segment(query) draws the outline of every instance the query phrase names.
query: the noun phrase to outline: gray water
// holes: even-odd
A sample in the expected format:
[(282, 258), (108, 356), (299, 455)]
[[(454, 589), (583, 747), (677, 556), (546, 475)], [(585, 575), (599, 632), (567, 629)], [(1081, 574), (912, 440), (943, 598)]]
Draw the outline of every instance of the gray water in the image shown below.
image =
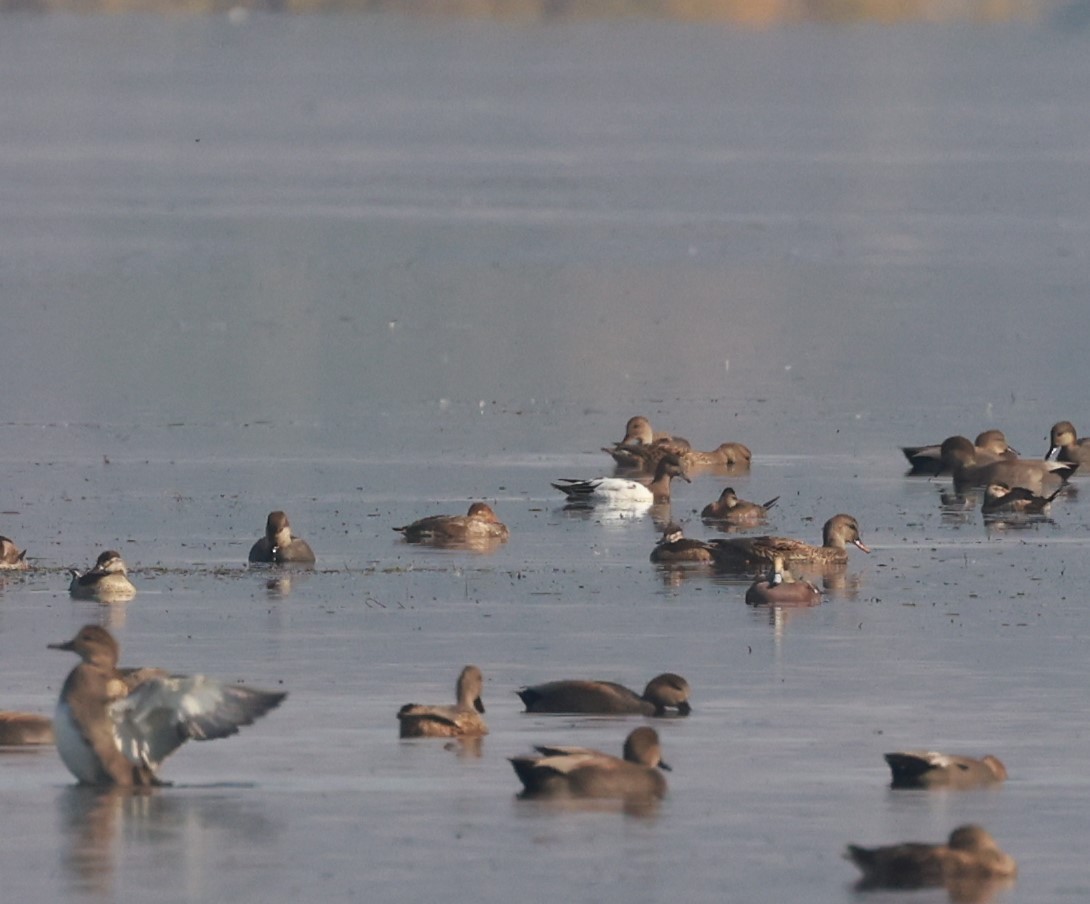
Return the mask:
[[(906, 479), (899, 447), (999, 425), (1023, 455), (1043, 455), (1051, 423), (1067, 417), (1087, 431), (1085, 347), (1090, 321), (1090, 49), (1074, 15), (1028, 25), (792, 27), (760, 31), (633, 20), (540, 26), (375, 17), (104, 18), (6, 16), (0, 38), (0, 292), (3, 296), (0, 531), (28, 549), (37, 569), (0, 588), (0, 706), (49, 712), (72, 659), (44, 649), (92, 620), (112, 627), (125, 660), (289, 690), (286, 705), (229, 741), (186, 745), (162, 770), (175, 787), (142, 797), (83, 793), (51, 751), (0, 755), (0, 797), (9, 826), (0, 854), (5, 899), (66, 901), (513, 901), (855, 901), (844, 844), (941, 839), (960, 822), (984, 823), (1022, 867), (999, 901), (1084, 901), (1090, 894), (1086, 703), (1090, 516), (1078, 491), (1056, 500), (1052, 521), (1023, 530), (986, 529), (977, 510), (942, 510), (943, 480)], [(781, 496), (770, 530), (815, 541), (830, 514), (855, 513), (873, 554), (853, 552), (847, 578), (817, 608), (769, 613), (743, 605), (744, 582), (658, 572), (648, 561), (657, 522), (565, 512), (549, 480), (608, 473), (604, 446), (636, 412), (706, 448), (735, 439), (755, 450), (749, 475), (702, 475), (676, 487), (670, 515), (705, 537), (696, 512), (729, 482), (750, 500)], [(617, 750), (636, 720), (521, 715), (515, 687), (557, 677), (604, 677), (637, 686), (664, 669), (684, 673), (694, 688), (692, 716), (658, 724), (672, 772), (668, 799), (650, 816), (522, 803), (507, 758), (544, 742)], [(464, 663), (482, 666), (490, 732), (476, 758), (429, 741), (399, 742), (395, 713), (405, 701), (445, 702)], [(953, 794), (890, 792), (882, 752), (923, 747), (1002, 757), (1012, 776), (1000, 790)], [(390, 527), (487, 498), (513, 533), (493, 555), (405, 546)], [(312, 573), (246, 570), (245, 554), (273, 508), (284, 508), (320, 557)], [(66, 568), (85, 567), (107, 546), (123, 551), (139, 593), (128, 605), (70, 601)], [(939, 890), (879, 895), (881, 901), (946, 902)]]

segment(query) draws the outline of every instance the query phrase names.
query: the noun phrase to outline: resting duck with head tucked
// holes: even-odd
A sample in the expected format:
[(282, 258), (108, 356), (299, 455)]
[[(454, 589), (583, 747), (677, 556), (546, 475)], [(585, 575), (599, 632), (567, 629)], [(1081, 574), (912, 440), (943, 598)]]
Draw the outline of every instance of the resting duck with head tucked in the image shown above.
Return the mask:
[(52, 721), (49, 717), (31, 713), (12, 711), (0, 711), (0, 747), (11, 746), (45, 746), (54, 744), (54, 735)]
[(119, 553), (113, 550), (106, 550), (99, 555), (93, 568), (83, 573), (71, 569), (70, 596), (79, 599), (96, 599), (103, 602), (121, 602), (131, 599), (136, 593), (136, 589), (127, 576), (127, 568)]
[(586, 480), (564, 478), (550, 485), (565, 494), (570, 502), (585, 505), (600, 504), (617, 507), (663, 503), (670, 502), (670, 482), (675, 477), (680, 477), (687, 482), (691, 482), (676, 455), (666, 455), (658, 464), (654, 478), (649, 485), (632, 480), (614, 477), (603, 477)]
[(765, 520), (769, 511), (776, 503), (780, 497), (775, 497), (762, 504), (755, 503), (740, 499), (732, 487), (726, 487), (716, 501), (705, 506), (701, 513), (701, 518), (705, 521), (715, 521), (737, 526), (759, 524)]
[(526, 706), (526, 711), (534, 713), (579, 713), (623, 715), (665, 716), (669, 708), (684, 716), (691, 712), (689, 701), (691, 691), (688, 683), (682, 676), (672, 673), (663, 673), (650, 680), (641, 695), (622, 685), (613, 682), (597, 680), (560, 680), (521, 688), (516, 692)]
[(1044, 515), (1049, 512), (1051, 503), (1063, 490), (1063, 486), (1047, 496), (1040, 496), (1024, 487), (1010, 487), (1002, 483), (991, 483), (985, 489), (984, 499), (981, 508), (982, 514), (986, 516), (1001, 515)]
[(653, 473), (661, 457), (666, 454), (674, 454), (679, 455), (690, 450), (690, 443), (683, 438), (673, 436), (667, 433), (652, 431), (650, 422), (645, 416), (634, 416), (627, 421), (625, 435), (622, 441), (601, 450), (612, 456), (618, 468), (629, 470), (645, 470)]
[(491, 507), (483, 502), (475, 502), (470, 506), (466, 515), (437, 515), (424, 518), (407, 525), (392, 528), (403, 534), (406, 542), (420, 542), (451, 543), (479, 540), (489, 540), (506, 541), (509, 537), (508, 528), (500, 521)]
[(900, 751), (883, 755), (892, 772), (891, 787), (896, 788), (928, 788), (945, 787), (961, 789), (998, 783), (1007, 780), (1008, 774), (1005, 766), (999, 759), (989, 754), (978, 759), (964, 756), (944, 754), (934, 751)]
[(684, 537), (683, 530), (679, 525), (671, 523), (665, 528), (662, 536), (650, 554), (650, 562), (658, 564), (708, 564), (715, 562), (715, 554), (713, 548), (703, 541)]
[(1050, 430), (1050, 446), (1046, 458), (1075, 463), (1084, 466), (1090, 466), (1090, 437), (1077, 438), (1075, 427), (1070, 421), (1063, 421), (1055, 424)]
[(744, 571), (749, 568), (774, 566), (777, 556), (784, 564), (805, 563), (820, 565), (840, 565), (847, 562), (847, 544), (852, 544), (867, 554), (871, 550), (862, 542), (858, 523), (852, 515), (838, 514), (829, 519), (823, 527), (823, 545), (815, 546), (797, 539), (774, 536), (718, 538), (708, 541), (715, 551), (717, 564), (724, 569), (738, 568)]
[(14, 542), (6, 537), (0, 535), (0, 570), (26, 570), (30, 567), (26, 560), (26, 551), (18, 549)]

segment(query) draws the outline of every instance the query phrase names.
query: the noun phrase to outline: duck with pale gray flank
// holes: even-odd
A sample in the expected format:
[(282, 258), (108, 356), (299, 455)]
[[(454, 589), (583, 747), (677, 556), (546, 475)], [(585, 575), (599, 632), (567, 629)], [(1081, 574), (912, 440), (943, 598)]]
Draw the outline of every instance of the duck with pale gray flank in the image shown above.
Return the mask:
[(456, 703), (452, 705), (431, 705), (407, 704), (400, 709), (397, 715), (400, 725), (400, 738), (426, 737), (478, 737), (488, 734), (488, 728), (481, 716), (485, 711), (481, 698), (483, 687), (483, 675), (476, 665), (466, 665), (457, 679), (455, 691)]
[(650, 554), (651, 563), (667, 565), (682, 564), (711, 564), (716, 560), (713, 548), (703, 541), (685, 537), (682, 529), (679, 525), (672, 523), (666, 526), (662, 536)]
[(945, 754), (933, 751), (902, 751), (884, 754), (884, 757), (892, 772), (891, 788), (933, 788), (944, 787), (960, 789), (989, 785), (1005, 781), (1008, 776), (1005, 766), (999, 759), (989, 754), (978, 759), (964, 756)]
[(658, 503), (670, 502), (671, 480), (675, 477), (680, 477), (687, 482), (692, 482), (684, 471), (680, 461), (676, 455), (667, 455), (662, 458), (657, 467), (654, 478), (649, 485), (633, 480), (614, 477), (601, 477), (587, 480), (563, 478), (551, 485), (565, 495), (570, 503), (582, 505), (602, 505), (624, 508), (635, 506), (648, 506)]
[(269, 513), (266, 524), (265, 535), (256, 541), (249, 552), (248, 561), (252, 563), (279, 564), (314, 564), (316, 560), (314, 552), (306, 541), (292, 534), (289, 520), (285, 512), (277, 510)]
[(962, 882), (1012, 878), (1018, 873), (1015, 860), (1001, 850), (992, 836), (980, 826), (970, 824), (958, 827), (950, 835), (947, 844), (933, 844), (912, 842), (874, 848), (849, 845), (844, 856), (853, 861), (863, 873), (862, 887), (914, 888)]
[(822, 593), (816, 586), (807, 581), (794, 578), (785, 567), (782, 555), (775, 555), (773, 565), (768, 574), (758, 579), (746, 590), (745, 603), (755, 606), (811, 606), (819, 604), (822, 600)]
[(12, 540), (0, 535), (0, 570), (27, 570), (29, 565), (26, 559), (26, 550), (20, 550)]
[(504, 542), (509, 538), (508, 528), (500, 521), (491, 507), (483, 502), (475, 502), (470, 506), (466, 515), (437, 515), (424, 518), (407, 525), (392, 528), (402, 534), (407, 542), (430, 542), (438, 544), (453, 544), (465, 542), (494, 540)]
[(979, 462), (974, 445), (962, 435), (946, 438), (941, 447), (941, 456), (944, 467), (953, 475), (955, 491), (959, 493), (970, 487), (1001, 483), (1011, 487), (1024, 487), (1038, 494), (1052, 491), (1063, 485), (1078, 467), (1078, 463), (1054, 461), (1022, 459)]
[(701, 513), (702, 520), (723, 523), (735, 526), (757, 525), (766, 520), (769, 510), (776, 504), (780, 497), (775, 497), (762, 504), (747, 501), (739, 498), (732, 487), (726, 487), (717, 500), (705, 506)]
[(1055, 424), (1050, 430), (1050, 446), (1046, 459), (1071, 462), (1084, 466), (1090, 466), (1090, 437), (1077, 438), (1075, 427), (1070, 421), (1062, 421)]
[[(975, 458), (980, 463), (1004, 460), (1016, 460), (1019, 456), (1018, 452), (1009, 445), (1003, 432), (998, 429), (989, 429), (978, 434), (973, 445)], [(941, 451), (942, 447), (941, 443), (915, 447), (902, 447), (902, 451), (911, 465), (910, 474), (939, 475), (944, 469)]]
[(753, 568), (774, 566), (778, 556), (784, 564), (802, 563), (824, 566), (841, 565), (847, 563), (847, 545), (852, 544), (867, 554), (871, 550), (862, 541), (857, 520), (849, 514), (837, 514), (828, 520), (823, 527), (823, 542), (821, 546), (815, 546), (798, 539), (774, 536), (718, 538), (708, 541), (715, 551), (717, 565), (724, 570), (735, 569), (745, 571)]
[(668, 785), (659, 770), (669, 771), (671, 767), (663, 761), (658, 733), (646, 726), (641, 726), (630, 733), (626, 739), (622, 759), (593, 749), (577, 747), (537, 746), (540, 756), (528, 755), (512, 757), (510, 761), (524, 788), (523, 796), (530, 798), (613, 798), (658, 799), (665, 796)]
[(94, 599), (104, 602), (121, 602), (131, 599), (136, 593), (136, 588), (128, 578), (126, 565), (116, 550), (106, 550), (99, 555), (93, 568), (82, 573), (74, 569), (70, 570), (72, 577), (69, 590), (72, 597), (79, 599)]
[(1048, 514), (1051, 503), (1063, 490), (1062, 486), (1047, 496), (1041, 496), (1024, 487), (1011, 487), (1002, 483), (991, 483), (985, 489), (981, 510), (984, 517), (1011, 515), (1021, 515), (1028, 516)]
[(159, 668), (118, 669), (119, 645), (109, 631), (97, 625), (86, 625), (68, 642), (48, 645), (53, 649), (75, 652), (82, 660), (66, 677), (53, 718), (57, 749), (63, 762), (82, 785), (161, 786), (157, 771), (162, 761), (187, 740), (209, 740), (230, 736), (280, 704), (287, 694), (221, 683), (200, 675), (189, 677), (169, 674)]
[(48, 717), (32, 713), (13, 711), (0, 711), (0, 747), (21, 746), (46, 746), (54, 744), (54, 736), (52, 720)]
[(649, 681), (641, 695), (623, 685), (608, 681), (571, 679), (554, 681), (521, 688), (516, 692), (530, 713), (582, 713), (587, 714), (665, 716), (668, 710), (675, 710), (678, 715), (686, 716), (692, 711), (689, 701), (691, 690), (688, 682), (682, 676), (672, 673), (662, 673)]

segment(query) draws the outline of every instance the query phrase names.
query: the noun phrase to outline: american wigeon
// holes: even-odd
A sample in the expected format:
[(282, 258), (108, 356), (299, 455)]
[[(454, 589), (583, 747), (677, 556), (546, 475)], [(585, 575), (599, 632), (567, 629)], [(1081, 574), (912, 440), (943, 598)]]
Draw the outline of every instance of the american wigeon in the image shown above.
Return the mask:
[(400, 738), (422, 737), (474, 737), (488, 734), (487, 725), (481, 716), (485, 711), (481, 698), (483, 679), (480, 669), (474, 665), (466, 665), (461, 672), (456, 683), (456, 703), (452, 705), (429, 705), (405, 704), (397, 714), (400, 725)]
[(12, 711), (0, 711), (0, 746), (45, 746), (54, 744), (54, 736), (52, 720), (47, 717), (31, 713)]
[(26, 550), (19, 550), (12, 540), (0, 535), (0, 570), (27, 570), (30, 566), (26, 560)]
[(525, 789), (524, 797), (618, 798), (638, 798), (655, 799), (664, 797), (667, 789), (665, 778), (657, 771), (671, 769), (662, 759), (659, 737), (653, 729), (643, 726), (632, 731), (625, 741), (622, 759), (589, 748), (540, 746), (535, 748), (541, 754), (512, 757), (510, 761)]
[(739, 498), (732, 487), (726, 487), (717, 500), (705, 506), (701, 513), (701, 518), (706, 521), (714, 521), (739, 526), (759, 524), (766, 519), (769, 509), (773, 507), (780, 497), (775, 497), (762, 504), (747, 501)]
[(820, 603), (822, 599), (822, 593), (816, 586), (807, 581), (795, 579), (785, 567), (782, 555), (777, 555), (768, 574), (759, 578), (747, 589), (745, 600), (746, 604), (757, 606), (811, 606)]
[(1062, 486), (1047, 496), (1041, 496), (1024, 487), (1011, 487), (1001, 483), (990, 483), (985, 489), (981, 510), (984, 516), (1013, 514), (1020, 515), (1043, 515), (1048, 513), (1051, 503), (1063, 490)]
[[(977, 462), (982, 464), (1002, 460), (1013, 460), (1019, 457), (1018, 452), (1009, 445), (1003, 432), (997, 429), (989, 429), (978, 434), (974, 442), (974, 455)], [(936, 475), (942, 473), (944, 469), (941, 452), (941, 443), (916, 447), (901, 447), (911, 466), (910, 473)]]
[(252, 563), (295, 564), (305, 565), (316, 563), (315, 555), (306, 541), (293, 535), (289, 521), (285, 512), (277, 510), (269, 513), (266, 524), (265, 535), (256, 541), (249, 552), (248, 561)]
[(70, 570), (72, 577), (69, 588), (71, 597), (79, 599), (96, 599), (103, 602), (121, 602), (131, 599), (136, 593), (136, 589), (127, 576), (127, 568), (119, 553), (114, 550), (106, 550), (99, 555), (93, 568), (82, 573), (74, 569)]
[(201, 675), (185, 677), (150, 668), (119, 670), (119, 644), (105, 628), (87, 624), (68, 642), (48, 645), (53, 649), (75, 652), (83, 660), (66, 677), (53, 718), (57, 749), (63, 762), (80, 783), (94, 785), (146, 786), (163, 784), (156, 775), (161, 762), (188, 739), (205, 740), (227, 737), (279, 705), (286, 695), (216, 682)]
[(908, 888), (939, 885), (966, 880), (982, 880), (1014, 877), (1018, 873), (1014, 859), (1002, 851), (989, 833), (978, 825), (959, 826), (950, 835), (947, 844), (907, 843), (870, 849), (849, 844), (845, 856), (853, 861), (863, 873), (862, 884), (866, 887)]
[(853, 516), (839, 513), (828, 520), (823, 526), (823, 546), (815, 546), (798, 539), (774, 536), (718, 538), (708, 541), (715, 551), (717, 564), (724, 569), (739, 568), (743, 570), (754, 566), (765, 567), (774, 565), (777, 557), (781, 558), (784, 564), (797, 563), (810, 563), (818, 565), (839, 565), (847, 562), (847, 544), (852, 544), (867, 554), (871, 550), (862, 542), (858, 523)]
[(684, 471), (680, 461), (676, 455), (666, 455), (659, 463), (653, 480), (648, 485), (632, 480), (614, 477), (603, 477), (586, 480), (563, 478), (550, 485), (565, 494), (570, 502), (586, 505), (599, 504), (616, 507), (627, 507), (635, 505), (647, 505), (670, 502), (670, 482), (675, 477), (680, 477), (687, 482), (692, 482)]
[(962, 789), (997, 783), (1007, 780), (1008, 774), (1003, 762), (991, 755), (986, 755), (979, 759), (930, 751), (900, 751), (883, 755), (892, 772), (891, 787), (896, 788), (923, 788), (946, 787)]
[(955, 491), (960, 492), (969, 487), (1000, 483), (1012, 487), (1021, 486), (1039, 494), (1056, 489), (1064, 483), (1078, 467), (1078, 463), (1022, 459), (979, 462), (973, 445), (962, 435), (946, 438), (941, 447), (941, 457), (944, 467), (953, 475)]
[(689, 701), (691, 690), (687, 681), (679, 675), (672, 673), (663, 673), (650, 680), (641, 695), (622, 685), (610, 681), (572, 679), (555, 681), (521, 688), (516, 692), (526, 706), (526, 711), (534, 713), (579, 713), (621, 715), (665, 716), (670, 709), (683, 716), (691, 712)]
[(671, 523), (666, 526), (662, 536), (650, 554), (650, 562), (658, 564), (709, 564), (715, 561), (713, 548), (703, 541), (685, 537), (682, 529), (679, 525)]
[(439, 544), (479, 540), (489, 540), (506, 541), (509, 536), (508, 528), (499, 520), (491, 507), (483, 502), (475, 502), (470, 506), (466, 515), (437, 515), (424, 518), (407, 525), (392, 528), (403, 534), (406, 542), (433, 542)]
[(1046, 458), (1076, 463), (1085, 466), (1090, 466), (1090, 437), (1077, 438), (1075, 427), (1070, 421), (1062, 421), (1055, 424), (1050, 430), (1050, 447)]

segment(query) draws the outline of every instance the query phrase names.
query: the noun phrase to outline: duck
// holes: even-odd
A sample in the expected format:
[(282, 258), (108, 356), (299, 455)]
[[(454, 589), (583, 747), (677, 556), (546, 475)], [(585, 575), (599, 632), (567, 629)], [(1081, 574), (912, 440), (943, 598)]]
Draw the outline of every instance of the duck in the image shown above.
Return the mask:
[(683, 530), (679, 525), (671, 523), (667, 525), (661, 538), (650, 554), (650, 562), (658, 564), (674, 564), (697, 563), (709, 564), (715, 562), (715, 553), (712, 547), (703, 541), (684, 537)]
[(817, 587), (808, 581), (795, 579), (785, 567), (782, 555), (775, 555), (773, 565), (768, 574), (759, 578), (746, 590), (745, 603), (755, 606), (810, 606), (819, 604), (822, 600), (822, 593)]
[(46, 746), (54, 744), (53, 721), (48, 717), (32, 713), (13, 711), (0, 711), (0, 747), (21, 746)]
[(131, 599), (136, 593), (136, 588), (128, 578), (126, 565), (116, 550), (105, 550), (98, 557), (94, 566), (89, 570), (82, 573), (74, 569), (69, 570), (72, 577), (69, 589), (71, 597), (78, 599), (94, 599), (104, 602), (121, 602)]
[(602, 450), (613, 457), (617, 467), (626, 470), (646, 470), (653, 473), (661, 456), (665, 454), (681, 454), (690, 450), (691, 446), (686, 439), (663, 432), (653, 431), (649, 420), (643, 416), (634, 416), (627, 421), (624, 439), (610, 447), (602, 447)]
[(1046, 458), (1075, 463), (1086, 466), (1090, 464), (1090, 437), (1077, 438), (1075, 427), (1070, 421), (1061, 421), (1052, 426), (1050, 433), (1050, 446)]
[(292, 534), (289, 520), (285, 512), (277, 510), (269, 513), (266, 524), (265, 535), (257, 540), (250, 549), (248, 559), (249, 563), (283, 564), (314, 564), (316, 560), (314, 552), (306, 541)]
[(755, 503), (740, 499), (732, 487), (726, 487), (716, 501), (705, 506), (701, 513), (701, 518), (705, 521), (715, 521), (737, 526), (759, 524), (765, 520), (769, 511), (779, 500), (779, 495), (762, 504)]
[(690, 699), (691, 689), (685, 678), (673, 673), (662, 673), (650, 679), (641, 695), (620, 684), (608, 681), (571, 679), (554, 681), (520, 688), (516, 691), (529, 713), (578, 713), (622, 715), (666, 716), (668, 710), (675, 710), (678, 715), (687, 716), (691, 711)]
[(722, 467), (741, 470), (750, 468), (752, 456), (750, 449), (742, 443), (734, 442), (724, 442), (711, 451), (690, 450), (681, 454), (683, 465), (687, 468), (707, 468)]
[(658, 463), (654, 478), (649, 485), (623, 478), (613, 477), (602, 477), (586, 480), (565, 478), (551, 484), (556, 489), (564, 493), (570, 502), (585, 505), (602, 504), (615, 507), (646, 506), (670, 501), (670, 484), (673, 477), (680, 477), (687, 482), (691, 482), (676, 455), (666, 455)]
[(84, 785), (150, 786), (163, 785), (157, 774), (162, 761), (187, 740), (208, 740), (228, 737), (281, 704), (287, 694), (222, 683), (201, 675), (190, 676), (172, 675), (158, 668), (118, 669), (119, 643), (107, 629), (91, 623), (82, 627), (71, 641), (48, 645), (52, 649), (75, 652), (82, 661), (69, 673), (60, 693), (53, 721), (57, 751), (68, 770)]
[(982, 514), (986, 516), (1003, 514), (1044, 515), (1049, 512), (1051, 503), (1063, 490), (1063, 486), (1047, 496), (1040, 496), (1023, 487), (1011, 487), (1003, 483), (991, 483), (986, 487), (981, 508)]
[(961, 789), (1004, 782), (1008, 776), (1005, 766), (998, 758), (989, 754), (978, 759), (964, 756), (945, 754), (933, 751), (902, 751), (883, 754), (892, 774), (891, 788), (924, 788), (947, 787)]
[(27, 570), (29, 565), (26, 559), (26, 550), (20, 550), (12, 540), (4, 536), (0, 536), (0, 570)]
[(974, 446), (963, 435), (946, 438), (941, 447), (941, 458), (944, 468), (952, 472), (955, 491), (959, 493), (969, 487), (1000, 483), (1013, 487), (1024, 487), (1038, 494), (1055, 489), (1063, 485), (1078, 468), (1078, 464), (1073, 462), (1019, 459), (982, 462), (978, 460)]
[(862, 885), (868, 887), (911, 888), (969, 881), (979, 881), (1014, 877), (1018, 873), (1015, 860), (1001, 850), (991, 834), (978, 825), (969, 824), (953, 829), (946, 844), (933, 844), (912, 842), (883, 847), (867, 848), (849, 844), (844, 857), (853, 861), (863, 873)]
[(407, 542), (420, 542), (451, 543), (479, 540), (495, 540), (506, 542), (509, 537), (508, 528), (500, 521), (491, 507), (483, 502), (475, 502), (470, 506), (466, 515), (437, 515), (424, 518), (403, 526), (393, 528), (393, 530), (402, 533)]
[[(1003, 432), (998, 429), (989, 429), (978, 434), (973, 444), (977, 461), (981, 463), (1003, 460), (1016, 460), (1019, 456), (1018, 452), (1010, 446)], [(902, 447), (902, 451), (911, 466), (909, 474), (923, 474), (938, 475), (944, 470), (941, 453), (941, 443), (923, 446)]]
[(487, 726), (481, 715), (486, 711), (480, 697), (483, 687), (483, 677), (480, 669), (474, 665), (466, 665), (461, 672), (456, 682), (456, 703), (452, 705), (432, 705), (406, 704), (398, 711), (401, 738), (430, 737), (477, 737), (489, 734)]
[(781, 558), (783, 563), (807, 563), (819, 565), (841, 565), (847, 562), (847, 544), (852, 544), (865, 553), (872, 551), (862, 541), (857, 520), (852, 515), (840, 513), (831, 518), (823, 525), (823, 545), (815, 546), (797, 539), (774, 536), (717, 538), (708, 542), (715, 551), (717, 564), (724, 569), (739, 568), (744, 569), (756, 566), (774, 566), (777, 557)]
[(665, 796), (668, 785), (659, 770), (670, 771), (671, 767), (662, 759), (660, 740), (656, 731), (648, 726), (642, 726), (633, 730), (625, 740), (622, 759), (593, 749), (576, 747), (536, 746), (539, 755), (511, 756), (510, 761), (524, 788), (523, 796), (527, 798), (622, 798), (659, 799)]

